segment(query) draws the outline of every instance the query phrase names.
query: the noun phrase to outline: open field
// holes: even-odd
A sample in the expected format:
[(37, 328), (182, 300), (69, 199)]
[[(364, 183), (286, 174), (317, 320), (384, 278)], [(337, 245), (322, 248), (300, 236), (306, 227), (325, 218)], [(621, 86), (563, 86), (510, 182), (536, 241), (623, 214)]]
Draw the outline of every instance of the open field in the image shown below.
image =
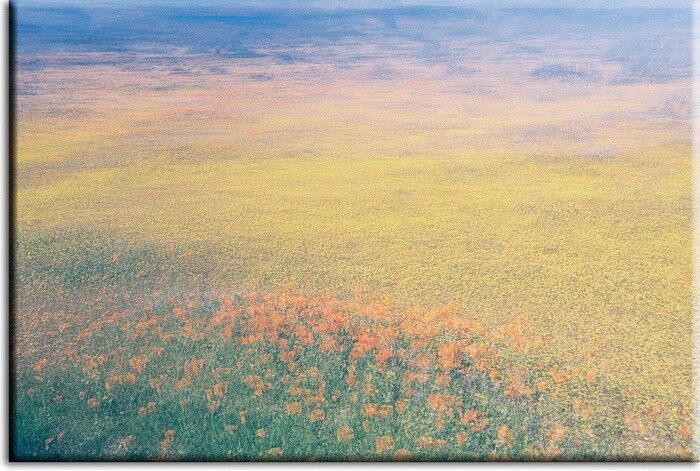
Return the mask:
[[(493, 17), (456, 8), (454, 20), (439, 20), (430, 9), (345, 12), (341, 21), (330, 13), (238, 13), (215, 20), (168, 10), (145, 13), (131, 43), (115, 46), (99, 25), (95, 44), (72, 43), (69, 31), (80, 14), (61, 10), (55, 25), (30, 8), (19, 53), (16, 176), (15, 451), (24, 458), (207, 459), (538, 459), (689, 459), (692, 433), (692, 161), (689, 78), (685, 71), (683, 12), (611, 13), (609, 21), (572, 12), (500, 12)], [(203, 42), (173, 46), (170, 29), (159, 31), (160, 19), (186, 29), (208, 24)], [(644, 44), (611, 26), (625, 21), (653, 39)], [(247, 50), (223, 50), (233, 24)], [(133, 11), (110, 15), (93, 11), (96, 25), (131, 17)], [(337, 21), (353, 24), (352, 33), (335, 32)]]
[(513, 157), (457, 159), (277, 159), (174, 166), (141, 165), (78, 174), (57, 184), (21, 190), (18, 198), (20, 221), (50, 227), (90, 228), (119, 233), (125, 240), (145, 244), (166, 241), (180, 247), (191, 245), (204, 252), (193, 256), (215, 260), (211, 275), (230, 286), (273, 289), (289, 282), (299, 286), (350, 293), (358, 287), (413, 303), (432, 305), (457, 302), (481, 321), (494, 327), (523, 315), (543, 344), (543, 352), (577, 366), (593, 366), (619, 383), (669, 398), (689, 390), (690, 331), (690, 158), (688, 149), (671, 149), (614, 161), (558, 164)]
[[(49, 351), (18, 375), (16, 406), (20, 409), (13, 424), (18, 454), (25, 459), (85, 459), (96, 455), (107, 459), (302, 460), (387, 460), (674, 459), (688, 459), (692, 416), (689, 408), (665, 410), (662, 402), (649, 403), (642, 414), (630, 412), (634, 408), (610, 407), (610, 401), (624, 402), (618, 391), (602, 388), (595, 374), (556, 368), (538, 377), (502, 366), (491, 337), (480, 325), (452, 306), (432, 311), (402, 310), (389, 300), (343, 302), (328, 294), (316, 298), (286, 289), (276, 293), (227, 296), (215, 300), (187, 295), (174, 301), (151, 297), (148, 302), (103, 295), (91, 318), (80, 314), (62, 315), (59, 309), (32, 325), (33, 333), (51, 333), (46, 342)], [(506, 340), (519, 339), (516, 330)]]
[[(42, 218), (19, 230), (21, 277), (42, 290), (63, 286), (78, 299), (71, 304), (92, 306), (95, 300), (80, 289), (119, 291), (126, 285), (146, 303), (166, 303), (178, 298), (176, 288), (197, 293), (232, 287), (270, 290), (285, 284), (335, 290), (346, 300), (358, 289), (376, 296), (391, 295), (401, 303), (432, 307), (458, 302), (457, 320), (474, 319), (497, 339), (517, 320), (520, 341), (502, 343), (500, 356), (520, 364), (527, 357), (529, 388), (559, 368), (580, 379), (590, 373), (596, 380), (583, 396), (562, 392), (566, 404), (592, 396), (611, 401), (610, 390), (633, 411), (663, 411), (664, 423), (651, 434), (677, 434), (690, 398), (690, 303), (689, 202), (680, 192), (687, 183), (689, 161), (670, 151), (662, 166), (641, 157), (625, 161), (624, 179), (620, 178), (621, 163), (595, 163), (564, 171), (559, 165), (509, 158), (510, 173), (499, 172), (493, 162), (415, 159), (371, 161), (269, 160), (190, 167), (85, 173), (62, 185), (20, 191), (19, 204), (23, 218), (41, 210)], [(515, 448), (486, 445), (479, 438), (468, 451), (460, 447), (417, 452), (405, 443), (415, 459), (483, 457), (486, 449), (518, 459), (542, 457), (547, 449), (537, 431)], [(565, 447), (551, 457), (654, 456), (672, 451), (666, 438), (642, 451), (628, 444), (609, 449)], [(285, 459), (314, 455), (368, 457), (372, 447), (333, 448), (324, 440), (319, 448), (296, 447)], [(220, 365), (231, 365), (241, 346), (214, 338), (183, 347), (176, 343), (165, 347), (179, 361), (179, 347), (195, 356), (198, 348), (221, 350), (235, 355)], [(38, 303), (19, 304), (26, 315), (56, 316), (51, 325), (70, 311), (45, 310), (55, 302), (49, 297)], [(85, 345), (81, 359), (112, 350), (101, 339), (120, 339), (108, 329)], [(224, 451), (183, 447), (174, 456), (196, 456), (225, 459)], [(158, 247), (179, 254), (168, 262), (146, 254), (139, 247)], [(117, 412), (128, 413), (138, 405), (107, 392)], [(156, 448), (146, 443), (133, 449), (135, 456), (154, 458)], [(256, 458), (261, 449), (257, 446), (237, 450), (238, 458)], [(126, 365), (127, 356), (139, 357), (146, 350), (128, 348), (115, 365)], [(148, 191), (161, 195), (146, 208), (137, 201)], [(341, 360), (319, 356), (312, 363), (320, 368)], [(141, 393), (144, 404), (162, 402), (147, 389)], [(278, 435), (299, 425), (285, 421), (275, 425)], [(622, 427), (626, 406), (611, 406)], [(89, 235), (95, 230), (120, 234), (120, 239)], [(52, 449), (45, 457), (75, 449), (67, 440), (65, 448)], [(166, 366), (154, 362), (143, 382)], [(79, 449), (83, 453), (113, 453), (101, 448)], [(636, 239), (610, 238), (615, 233), (636, 234)], [(96, 323), (106, 312), (100, 309), (89, 313)], [(144, 436), (136, 423), (128, 435)], [(159, 285), (172, 297), (157, 297)], [(214, 428), (211, 432), (224, 441), (224, 432)], [(170, 410), (185, 423), (193, 419)], [(368, 434), (361, 443), (371, 443), (376, 435)], [(33, 362), (51, 357), (36, 353)], [(58, 346), (75, 344), (70, 337)], [(504, 419), (510, 428), (523, 426)], [(653, 179), (658, 193), (648, 190)], [(401, 427), (394, 431), (409, 440)], [(142, 285), (153, 290), (142, 295)], [(70, 229), (45, 232), (52, 227)], [(372, 208), (371, 217), (361, 211)]]

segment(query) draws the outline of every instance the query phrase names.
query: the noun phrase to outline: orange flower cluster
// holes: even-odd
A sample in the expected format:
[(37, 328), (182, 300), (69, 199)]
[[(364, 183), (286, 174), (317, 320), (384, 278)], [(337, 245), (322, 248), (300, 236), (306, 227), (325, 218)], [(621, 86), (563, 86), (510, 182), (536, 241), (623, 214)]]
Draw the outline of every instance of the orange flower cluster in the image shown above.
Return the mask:
[[(235, 297), (221, 296), (213, 314), (198, 312), (198, 304), (190, 297), (172, 303), (172, 309), (157, 316), (148, 305), (137, 320), (120, 311), (100, 322), (86, 323), (71, 332), (95, 332), (93, 343), (112, 325), (131, 338), (154, 340), (139, 351), (124, 350), (90, 355), (85, 345), (74, 345), (75, 335), (69, 332), (71, 343), (61, 350), (65, 358), (38, 352), (27, 364), (33, 376), (43, 376), (63, 363), (73, 363), (91, 380), (106, 376), (105, 390), (140, 383), (158, 396), (137, 408), (139, 417), (147, 417), (158, 409), (164, 411), (168, 388), (184, 392), (177, 398), (182, 409), (201, 407), (202, 391), (206, 408), (211, 414), (222, 414), (232, 402), (225, 399), (241, 382), (247, 386), (253, 406), (239, 413), (240, 424), (227, 423), (222, 430), (229, 434), (240, 433), (250, 421), (249, 435), (265, 446), (260, 456), (280, 457), (285, 450), (271, 447), (278, 432), (258, 418), (257, 404), (264, 404), (291, 421), (300, 421), (318, 431), (329, 430), (332, 443), (353, 446), (370, 437), (375, 453), (398, 460), (411, 458), (413, 453), (433, 453), (446, 447), (466, 447), (485, 441), (494, 445), (499, 458), (526, 442), (524, 427), (498, 419), (510, 405), (561, 393), (574, 380), (584, 387), (600, 381), (593, 370), (573, 371), (554, 368), (534, 378), (528, 370), (507, 367), (498, 339), (467, 317), (457, 305), (430, 311), (402, 306), (389, 299), (345, 301), (331, 294), (311, 296), (290, 289), (269, 293), (251, 293)], [(581, 436), (577, 423), (592, 427), (600, 413), (594, 411), (594, 397), (568, 398), (563, 408), (569, 415), (567, 420), (552, 419), (543, 426), (541, 443), (533, 453), (554, 459)], [(216, 356), (173, 360), (175, 375), (152, 370), (169, 359), (174, 345), (205, 340), (223, 343), (243, 359), (235, 358), (236, 364), (217, 365)], [(641, 437), (647, 437), (651, 422), (659, 419), (666, 405), (650, 402), (641, 414), (625, 414), (627, 428)], [(406, 422), (417, 410), (429, 428), (411, 437), (405, 450), (386, 432), (402, 438), (389, 424)], [(463, 383), (497, 392), (500, 409), (490, 409), (487, 401), (457, 392)], [(87, 392), (80, 399), (95, 413), (105, 410), (110, 400)], [(692, 438), (691, 411), (686, 411), (685, 423), (674, 425), (673, 432), (688, 443)], [(159, 448), (163, 455), (173, 456), (174, 430), (167, 430)], [(532, 349), (520, 327), (503, 331), (517, 339), (520, 350)], [(115, 445), (111, 448), (127, 450), (133, 442), (132, 435)], [(335, 416), (334, 402), (350, 400), (343, 407), (343, 415)], [(324, 359), (338, 367), (330, 374)], [(53, 401), (60, 403), (63, 397), (56, 392)], [(387, 381), (394, 390), (387, 394)]]
[(191, 385), (193, 381), (193, 377), (199, 373), (203, 369), (204, 363), (204, 359), (197, 359), (193, 358), (185, 364), (184, 369), (184, 375), (179, 381), (175, 383), (175, 390), (181, 390), (187, 388)]

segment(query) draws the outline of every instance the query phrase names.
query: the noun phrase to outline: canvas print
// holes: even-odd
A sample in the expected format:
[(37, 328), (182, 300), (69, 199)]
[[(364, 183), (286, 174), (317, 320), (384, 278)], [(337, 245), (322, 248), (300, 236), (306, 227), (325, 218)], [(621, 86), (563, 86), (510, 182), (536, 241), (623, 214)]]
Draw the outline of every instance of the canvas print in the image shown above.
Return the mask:
[(245, 0), (240, 2), (21, 0), (11, 3), (12, 53), (10, 450), (15, 461), (487, 461), (694, 460), (692, 180), (692, 14), (690, 4), (675, 0), (590, 2), (509, 0), (504, 2), (351, 0), (345, 1)]

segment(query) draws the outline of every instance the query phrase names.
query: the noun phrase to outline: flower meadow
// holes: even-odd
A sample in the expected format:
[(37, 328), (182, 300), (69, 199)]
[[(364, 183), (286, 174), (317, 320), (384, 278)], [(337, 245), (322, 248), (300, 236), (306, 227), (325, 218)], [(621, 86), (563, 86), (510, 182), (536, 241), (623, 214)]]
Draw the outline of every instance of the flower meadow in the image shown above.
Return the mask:
[(562, 8), (446, 5), (442, 2), (298, 2), (255, 0), (201, 5), (155, 0), (143, 4), (19, 0), (12, 10), (14, 40), (11, 280), (11, 455), (14, 460), (275, 461), (696, 460), (693, 260), (692, 14), (684, 8), (618, 8), (619, 0), (591, 9), (569, 2)]
[[(622, 391), (604, 387), (597, 371), (529, 362), (530, 355), (546, 340), (526, 336), (522, 318), (495, 330), (484, 327), (457, 304), (427, 309), (359, 291), (346, 298), (331, 292), (312, 294), (288, 285), (273, 291), (171, 292), (147, 275), (134, 275), (149, 291), (140, 293), (123, 283), (95, 289), (86, 283), (117, 274), (124, 255), (103, 253), (104, 271), (83, 269), (79, 292), (36, 280), (24, 284), (22, 303), (30, 300), (39, 310), (30, 321), (20, 321), (15, 345), (12, 431), (14, 457), (25, 460), (476, 460), (691, 459), (692, 414), (690, 407), (658, 401), (628, 408)], [(173, 261), (187, 256), (170, 252)]]

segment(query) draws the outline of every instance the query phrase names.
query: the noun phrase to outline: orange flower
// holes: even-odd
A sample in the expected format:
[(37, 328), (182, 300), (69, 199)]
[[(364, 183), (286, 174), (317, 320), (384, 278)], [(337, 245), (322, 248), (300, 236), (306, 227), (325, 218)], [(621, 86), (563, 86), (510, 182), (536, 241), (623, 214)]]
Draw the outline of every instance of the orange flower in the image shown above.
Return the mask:
[(253, 375), (249, 375), (244, 378), (244, 382), (252, 389), (255, 396), (262, 396), (266, 390), (269, 386), (261, 377)]
[(487, 417), (483, 417), (482, 415), (472, 427), (472, 430), (477, 433), (482, 432), (488, 425), (490, 421), (491, 420)]
[(293, 361), (296, 357), (299, 351), (295, 350), (288, 350), (290, 351), (282, 352), (279, 356), (280, 360), (283, 362), (288, 363)]
[(314, 409), (310, 414), (310, 421), (313, 422), (318, 422), (324, 420), (325, 416), (325, 412), (323, 410), (319, 409)]
[(404, 376), (404, 380), (408, 383), (415, 382), (422, 383), (426, 383), (430, 378), (427, 372), (407, 372)]
[(378, 453), (384, 453), (390, 451), (394, 446), (394, 441), (392, 437), (384, 435), (386, 436), (381, 436), (375, 439), (375, 448)]
[(364, 356), (364, 354), (370, 351), (376, 347), (378, 343), (378, 339), (367, 332), (363, 331), (356, 335), (354, 345), (350, 355), (350, 360), (356, 360)]
[(82, 332), (76, 336), (76, 340), (81, 341), (90, 339), (92, 336), (93, 335), (91, 331), (87, 331), (87, 330)]
[(444, 343), (439, 347), (438, 352), (439, 360), (439, 364), (442, 369), (447, 370), (453, 369), (458, 367), (459, 365), (457, 358), (457, 350), (455, 345), (450, 343)]
[(447, 441), (444, 439), (434, 439), (432, 445), (436, 448), (442, 448), (446, 446), (447, 445)]
[(529, 397), (532, 393), (531, 389), (524, 383), (527, 376), (526, 372), (523, 368), (518, 368), (508, 372), (505, 378), (505, 387), (504, 394), (508, 397), (515, 399), (525, 396), (525, 397)]
[(192, 380), (191, 376), (186, 375), (186, 376), (176, 382), (174, 386), (176, 391), (179, 391), (183, 389), (187, 388), (192, 384)]
[(436, 375), (434, 380), (436, 385), (448, 385), (451, 380), (451, 379), (450, 375), (445, 372), (441, 372), (437, 374)]
[(300, 404), (295, 402), (291, 402), (293, 403), (288, 403), (286, 406), (286, 411), (288, 415), (294, 415), (300, 412), (301, 408)]
[(272, 448), (267, 451), (268, 456), (278, 458), (282, 456), (284, 452), (283, 448), (279, 447), (274, 447), (276, 448)]
[(592, 406), (589, 404), (583, 402), (579, 399), (575, 399), (573, 402), (572, 407), (574, 413), (579, 419), (583, 420), (587, 420), (592, 414)]
[(441, 418), (439, 419), (437, 419), (435, 423), (435, 427), (438, 432), (440, 432), (444, 429), (445, 425), (445, 420)]
[(406, 400), (400, 399), (402, 400), (397, 401), (396, 406), (395, 406), (398, 413), (402, 413), (406, 408), (407, 404)]
[(378, 363), (384, 363), (390, 359), (393, 357), (392, 351), (386, 348), (382, 348), (375, 354), (375, 358)]
[(239, 416), (241, 423), (242, 424), (246, 424), (247, 420), (247, 412), (245, 411), (241, 411), (239, 412)]
[(167, 430), (165, 433), (165, 438), (164, 440), (160, 442), (161, 451), (164, 453), (168, 451), (170, 448), (174, 440), (174, 430)]
[(34, 368), (35, 371), (39, 372), (43, 371), (48, 363), (48, 360), (45, 358), (41, 358), (35, 363)]
[(567, 379), (568, 377), (567, 373), (563, 370), (551, 370), (550, 372), (550, 376), (551, 376), (555, 383), (560, 384), (564, 383)]
[(191, 377), (197, 374), (203, 369), (204, 361), (203, 359), (195, 359), (193, 358), (185, 364), (185, 374)]
[(691, 438), (692, 436), (692, 431), (690, 427), (684, 424), (679, 427), (679, 433), (683, 439), (687, 440)]
[(379, 407), (378, 411), (378, 415), (383, 418), (388, 418), (390, 414), (391, 416), (392, 408), (390, 405), (384, 405)]
[(91, 409), (97, 410), (99, 406), (99, 400), (98, 402), (97, 398), (94, 397), (90, 399), (87, 401), (88, 405)]
[(263, 439), (266, 437), (267, 431), (265, 428), (260, 428), (256, 430), (255, 434), (257, 438)]
[(356, 383), (356, 371), (354, 365), (350, 365), (348, 368), (347, 374), (345, 380), (346, 384), (350, 387), (354, 386)]
[(396, 461), (407, 461), (409, 460), (411, 455), (409, 451), (405, 449), (398, 449), (393, 456), (393, 460)]
[(508, 397), (515, 399), (522, 397), (529, 397), (532, 393), (530, 389), (522, 382), (518, 379), (512, 379), (508, 381), (506, 388), (505, 386), (504, 394)]
[(549, 387), (549, 386), (548, 382), (544, 380), (541, 380), (537, 382), (536, 386), (539, 392), (543, 393), (547, 391)]
[(568, 428), (560, 424), (557, 424), (552, 430), (550, 434), (550, 437), (552, 441), (556, 443), (557, 442), (561, 440), (566, 436), (568, 432)]
[(187, 319), (187, 316), (185, 312), (181, 307), (177, 306), (175, 306), (172, 311), (173, 314), (178, 318), (183, 321)]
[(450, 397), (446, 395), (442, 394), (433, 394), (428, 397), (428, 401), (430, 406), (433, 411), (440, 413), (445, 413), (449, 410), (450, 406)]
[(134, 371), (138, 373), (140, 373), (143, 369), (148, 361), (148, 358), (145, 356), (134, 356), (136, 357), (132, 357), (129, 361), (129, 364)]
[(226, 340), (230, 338), (233, 333), (233, 327), (231, 324), (227, 324), (221, 331), (219, 335), (221, 339)]
[(467, 425), (477, 421), (480, 415), (477, 411), (473, 410), (469, 410), (465, 411), (461, 418), (459, 422), (460, 425)]
[(501, 444), (507, 446), (512, 446), (514, 439), (512, 430), (506, 426), (500, 426), (497, 431), (497, 441)]
[(313, 344), (314, 338), (311, 332), (301, 325), (297, 325), (294, 330), (294, 334), (298, 342), (303, 345), (309, 346)]
[(422, 436), (416, 439), (416, 441), (417, 445), (422, 448), (427, 448), (431, 446), (432, 446), (433, 442), (434, 441), (432, 437), (424, 436)]
[(552, 460), (556, 459), (560, 456), (561, 452), (560, 448), (554, 445), (552, 445), (545, 449), (543, 453), (543, 458), (546, 460)]
[(420, 356), (414, 361), (414, 365), (418, 368), (422, 369), (426, 369), (430, 367), (431, 366), (433, 362), (433, 358), (429, 356), (425, 355), (421, 355), (423, 356)]
[(125, 436), (118, 439), (116, 447), (118, 452), (127, 452), (135, 440), (135, 437), (131, 435), (127, 435), (129, 436)]
[(463, 444), (467, 441), (469, 437), (468, 433), (464, 431), (461, 431), (456, 434), (456, 442), (459, 446)]
[(354, 437), (354, 432), (352, 428), (348, 426), (341, 426), (337, 431), (336, 435), (337, 439), (337, 441), (342, 442), (350, 440)]
[(374, 404), (368, 404), (364, 406), (363, 411), (363, 415), (367, 417), (373, 417), (378, 415), (378, 406)]
[(122, 376), (121, 384), (127, 383), (134, 385), (136, 382), (136, 377), (134, 373), (127, 373)]
[(222, 397), (226, 395), (227, 394), (229, 382), (221, 382), (214, 384), (212, 388), (213, 390), (213, 394), (218, 397)]
[(596, 380), (596, 372), (593, 370), (591, 369), (587, 371), (586, 376), (586, 380), (590, 385), (590, 383), (594, 383)]

